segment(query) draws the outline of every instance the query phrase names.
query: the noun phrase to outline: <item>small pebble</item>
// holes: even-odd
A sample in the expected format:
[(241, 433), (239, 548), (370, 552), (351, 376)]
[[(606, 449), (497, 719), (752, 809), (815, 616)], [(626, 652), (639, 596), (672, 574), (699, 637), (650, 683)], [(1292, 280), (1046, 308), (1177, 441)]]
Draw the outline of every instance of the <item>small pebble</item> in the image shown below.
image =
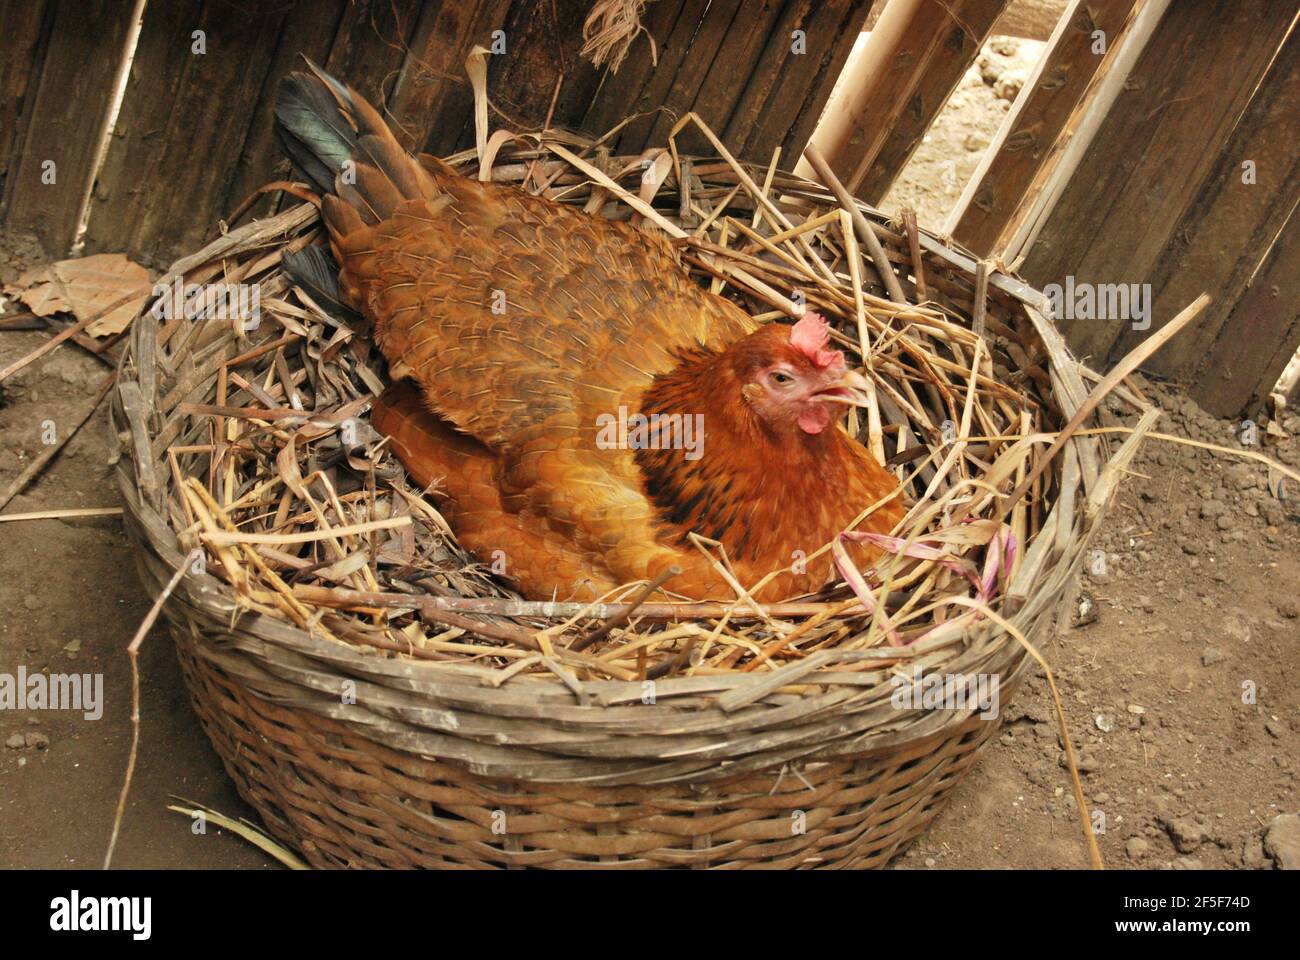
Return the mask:
[(1203, 844), (1207, 839), (1204, 829), (1194, 820), (1189, 817), (1176, 817), (1165, 822), (1165, 826), (1178, 852), (1186, 854), (1191, 853)]
[(1300, 869), (1300, 815), (1292, 814), (1284, 814), (1276, 817), (1269, 823), (1263, 842), (1263, 847), (1268, 856), (1273, 859), (1279, 869), (1294, 870)]

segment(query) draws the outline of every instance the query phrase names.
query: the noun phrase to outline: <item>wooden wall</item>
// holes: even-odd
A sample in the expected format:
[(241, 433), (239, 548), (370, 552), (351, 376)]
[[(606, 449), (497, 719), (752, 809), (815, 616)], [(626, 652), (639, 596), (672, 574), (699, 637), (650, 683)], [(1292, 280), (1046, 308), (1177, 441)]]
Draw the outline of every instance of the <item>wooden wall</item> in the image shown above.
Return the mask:
[[(277, 83), (306, 54), (384, 108), (400, 138), (410, 146), (442, 155), (473, 144), (472, 98), (463, 63), (474, 44), (490, 47), (496, 29), (505, 33), (506, 52), (489, 60), (489, 95), (494, 105), (493, 128), (538, 129), (554, 105), (553, 123), (597, 137), (631, 114), (642, 113), (610, 143), (619, 152), (634, 152), (663, 143), (675, 118), (694, 109), (740, 156), (766, 164), (779, 146), (792, 164), (809, 136), (872, 5), (868, 0), (657, 0), (646, 8), (644, 24), (656, 43), (657, 67), (642, 35), (616, 75), (594, 68), (578, 55), (589, 0), (148, 0), (120, 113), (91, 197), (84, 252), (117, 250), (162, 266), (215, 234), (216, 224), (258, 186), (288, 173), (271, 135), (271, 110)], [(0, 217), (7, 226), (34, 231), (52, 255), (67, 254), (76, 232), (78, 211), (95, 170), (95, 152), (130, 20), (133, 0), (0, 0)], [(41, 163), (56, 160), (56, 184), (41, 183)], [(792, 52), (792, 33), (806, 35), (806, 53)], [(203, 31), (206, 53), (193, 53), (195, 31)], [(687, 138), (682, 149), (702, 149), (704, 144)]]
[[(864, 200), (879, 203), (987, 37), (1029, 9), (1040, 33), (1058, 16), (1044, 62), (1020, 95), (946, 229), (975, 255), (1014, 265), (1035, 286), (1066, 282), (1151, 283), (1157, 326), (1205, 288), (1214, 304), (1154, 360), (1151, 371), (1187, 381), (1198, 401), (1224, 416), (1257, 409), (1299, 343), (1300, 216), (1300, 36), (1294, 28), (1300, 0), (714, 0), (653, 0), (643, 14), (658, 57), (642, 35), (617, 74), (595, 69), (579, 55), (586, 0), (148, 0), (122, 104), (101, 168), (95, 155), (129, 32), (134, 0), (0, 0), (0, 223), (35, 232), (53, 256), (68, 253), (91, 182), (84, 252), (117, 250), (160, 266), (212, 238), (219, 222), (260, 185), (289, 173), (270, 133), (276, 85), (304, 53), (381, 105), (403, 143), (441, 155), (473, 144), (472, 96), (463, 66), (468, 52), (503, 30), (507, 51), (488, 60), (493, 126), (535, 131), (545, 120), (596, 137), (632, 116), (608, 145), (624, 154), (663, 144), (676, 118), (695, 110), (743, 158), (766, 165), (778, 149), (782, 167), (793, 168), (868, 17), (879, 18), (852, 112), (830, 118), (842, 134), (826, 152), (833, 166)], [(1126, 321), (1059, 320), (1074, 350), (1102, 369), (1145, 335)], [(708, 147), (689, 131), (678, 144), (687, 152)], [(793, 32), (804, 31), (806, 53), (792, 51)], [(195, 31), (203, 31), (206, 53), (193, 53)], [(1108, 38), (1102, 55), (1092, 42), (1098, 29)], [(277, 201), (268, 195), (253, 210), (259, 216)], [(42, 182), (50, 160), (58, 171), (53, 183)]]
[[(1274, 0), (1195, 0), (1171, 5), (1043, 227), (1020, 272), (1037, 287), (1073, 275), (1078, 282), (1151, 283), (1155, 329), (1204, 290), (1215, 298), (1193, 326), (1173, 340), (1147, 364), (1151, 372), (1187, 381), (1193, 396), (1212, 411), (1226, 416), (1260, 407), (1300, 340), (1298, 299), (1259, 295), (1270, 273), (1299, 272), (1291, 226), (1300, 192), (1300, 33), (1291, 29), (1298, 5)], [(1100, 368), (1119, 358), (1149, 333), (1122, 320), (1061, 322), (1074, 349)]]
[[(1151, 284), (1153, 330), (1205, 290), (1215, 299), (1192, 325), (1147, 363), (1148, 372), (1186, 382), (1193, 397), (1216, 415), (1257, 413), (1300, 341), (1300, 300), (1295, 296), (1300, 225), (1300, 32), (1295, 26), (1300, 4), (1292, 0), (1074, 0), (1046, 52), (1042, 69), (1025, 87), (947, 226), (953, 237), (980, 255), (1019, 265), (1018, 272), (1038, 289), (1050, 284)], [(1151, 333), (1125, 318), (1083, 319), (1060, 317), (1058, 323), (1075, 352), (1103, 370)], [(1092, 43), (1098, 29), (1107, 37), (1104, 55)], [(1062, 160), (1071, 149), (1083, 146), (1072, 167)], [(1114, 97), (1100, 95), (1109, 82)]]

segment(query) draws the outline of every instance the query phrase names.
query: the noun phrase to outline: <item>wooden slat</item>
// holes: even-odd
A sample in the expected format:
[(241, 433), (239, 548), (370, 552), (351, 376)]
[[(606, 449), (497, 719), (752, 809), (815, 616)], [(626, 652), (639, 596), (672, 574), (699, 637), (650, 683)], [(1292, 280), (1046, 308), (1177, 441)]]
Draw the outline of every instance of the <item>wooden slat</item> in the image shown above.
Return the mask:
[[(306, 56), (318, 63), (326, 61), (350, 0), (289, 0), (288, 7), (252, 117), (244, 147), (240, 154), (229, 191), (217, 215), (224, 217), (257, 188), (271, 181), (289, 178), (290, 166), (273, 135), (273, 108), (279, 81), (291, 71), (305, 69), (302, 57)], [(273, 213), (276, 205), (274, 196), (265, 196), (250, 209), (249, 218), (259, 218)]]
[[(756, 3), (661, 0), (646, 7), (644, 24), (657, 43), (659, 65), (651, 65), (648, 46), (640, 39), (617, 76), (606, 74), (579, 125), (584, 132), (597, 136), (633, 114), (647, 114), (629, 124), (612, 145), (619, 152), (632, 152), (663, 144), (676, 118), (693, 109), (744, 159), (766, 164), (778, 144), (789, 158), (797, 157), (811, 134), (872, 6), (871, 0), (765, 0)], [(682, 151), (705, 150), (706, 142), (687, 129), (678, 142)], [(795, 29), (806, 31), (806, 52), (797, 55), (791, 49)]]
[[(466, 57), (475, 45), (490, 46), (492, 30), (505, 28), (505, 18), (510, 5), (509, 0), (477, 0), (473, 2), (428, 4), (422, 10), (409, 51), (390, 102), (390, 113), (399, 139), (407, 146), (416, 146), (429, 153), (443, 155), (458, 150), (467, 127), (472, 127), (473, 99), (465, 69)], [(507, 59), (512, 53), (511, 44), (521, 44), (524, 38), (507, 32)], [(474, 142), (471, 128), (468, 142)]]
[(912, 89), (887, 138), (857, 184), (856, 194), (872, 203), (880, 202), (905, 166), (968, 69), (974, 62), (1008, 0), (966, 0), (952, 14), (957, 23), (949, 25), (935, 60), (925, 69)]
[[(868, 0), (807, 0), (786, 3), (780, 18), (748, 80), (721, 136), (743, 157), (766, 163), (777, 145), (782, 148), (784, 166), (793, 165), (810, 138), (873, 4)], [(803, 29), (808, 49), (802, 55), (791, 52), (792, 32)]]
[(617, 74), (611, 74), (606, 70), (601, 84), (581, 123), (582, 129), (593, 133), (602, 134), (633, 114), (646, 114), (627, 125), (610, 146), (620, 152), (635, 152), (645, 145), (648, 132), (658, 118), (654, 111), (662, 105), (677, 71), (690, 53), (692, 40), (709, 4), (708, 0), (658, 0), (646, 7), (643, 25), (655, 40), (658, 63), (653, 65), (645, 38), (640, 39)]
[[(689, 39), (707, 3), (696, 0), (657, 0), (644, 9), (642, 24), (654, 42), (658, 58), (657, 64), (652, 61), (648, 40), (643, 36), (637, 40), (617, 74), (603, 70), (601, 83), (579, 123), (584, 130), (600, 135), (636, 112), (653, 108), (649, 103), (646, 87), (652, 77), (662, 71), (673, 72), (689, 48)], [(651, 120), (643, 121), (639, 136), (643, 138)]]
[(1141, 0), (1122, 29), (1121, 35), (1109, 44), (1110, 48), (1077, 108), (1043, 162), (1039, 171), (1003, 231), (1007, 261), (1018, 271), (1027, 253), (1083, 159), (1169, 6), (1172, 0)]
[(994, 26), (993, 34), (1038, 40), (1047, 40), (1068, 6), (1068, 0), (1013, 0)]
[[(785, 5), (781, 0), (753, 0), (738, 5), (737, 15), (724, 25), (725, 18), (707, 17), (692, 45), (692, 53), (677, 74), (680, 87), (669, 94), (673, 110), (679, 114), (694, 110), (715, 132), (725, 128), (744, 91), (752, 81), (756, 65), (768, 44), (769, 37), (787, 51), (790, 44), (788, 31), (783, 39), (773, 35)], [(699, 154), (710, 147), (702, 134), (692, 128), (683, 131), (678, 141), (678, 151)], [(649, 132), (647, 145), (664, 144), (675, 121), (673, 116), (662, 112)], [(709, 56), (713, 41), (709, 29), (722, 29), (720, 40)]]
[(1005, 232), (1010, 220), (1103, 63), (1105, 54), (1097, 52), (1093, 31), (1102, 30), (1108, 45), (1115, 43), (1137, 0), (1073, 0), (1040, 64), (1011, 109), (949, 219), (946, 232), (981, 256), (1001, 256), (1008, 238)]
[[(172, 107), (181, 89), (198, 11), (195, 4), (176, 3), (147, 6), (113, 137), (92, 200), (86, 239), (86, 252), (125, 251), (138, 258), (141, 238), (150, 236), (141, 228), (149, 208), (163, 191), (163, 181), (158, 171), (169, 140), (180, 139), (193, 123), (193, 119), (174, 115)], [(210, 211), (196, 211), (196, 216)]]
[(421, 0), (349, 0), (324, 67), (331, 74), (344, 80), (382, 111), (395, 85), (420, 18)]
[[(538, 130), (546, 120), (558, 82), (562, 80), (551, 123), (552, 127), (576, 128), (588, 108), (601, 81), (601, 72), (579, 53), (583, 45), (582, 27), (591, 6), (583, 0), (558, 0), (554, 3), (538, 4), (522, 0), (515, 0), (504, 23), (507, 36), (515, 38), (516, 48), (507, 56), (489, 60), (489, 97), (510, 118), (514, 129)], [(473, 119), (466, 115), (460, 146), (468, 146), (473, 140)], [(642, 37), (628, 57), (650, 57), (649, 49)]]
[(878, 205), (975, 57), (1008, 0), (895, 0), (884, 12), (863, 53), (863, 65), (852, 81), (858, 88), (849, 90), (831, 109), (842, 114), (817, 141), (838, 176), (860, 199)]
[[(1013, 0), (994, 26), (993, 34), (1045, 41), (1051, 36), (1055, 27), (1069, 4), (1069, 0)], [(878, 19), (886, 0), (878, 0), (864, 29), (870, 29)]]
[(1300, 212), (1294, 211), (1221, 330), (1208, 359), (1190, 385), (1190, 393), (1210, 413), (1224, 417), (1256, 415), (1300, 344)]
[[(634, 152), (663, 145), (675, 120), (692, 109), (712, 65), (732, 32), (741, 29), (739, 22), (748, 15), (740, 10), (745, 5), (738, 0), (714, 0), (698, 20), (689, 41), (689, 47), (671, 75), (662, 70), (656, 71), (647, 87), (650, 97), (649, 108), (664, 107), (646, 120), (629, 125), (620, 141), (619, 150), (628, 149)], [(682, 142), (694, 145), (682, 148), (690, 152), (699, 149), (699, 143), (692, 140), (694, 131), (685, 134)]]
[[(1170, 5), (1029, 253), (1021, 273), (1038, 288), (1073, 275), (1077, 282), (1099, 284), (1132, 283), (1148, 280), (1178, 221), (1193, 200), (1294, 17), (1295, 5), (1261, 0), (1209, 1)], [(1102, 363), (1129, 320), (1060, 320), (1059, 324), (1077, 353)]]
[[(66, 255), (74, 239), (82, 201), (93, 176), (101, 129), (110, 105), (114, 77), (118, 68), (133, 6), (131, 0), (51, 0), (53, 11), (48, 44), (15, 163), (6, 181), (6, 227), (33, 231), (51, 255)], [(44, 162), (53, 160), (57, 179), (53, 184), (41, 183)], [(5, 31), (10, 22), (6, 11)]]
[[(271, 177), (280, 158), (270, 134), (275, 70), (294, 68), (298, 50), (325, 57), (325, 66), (379, 104), (394, 81), (416, 13), (416, 0), (353, 0), (341, 8), (318, 4), (260, 4), (247, 0), (193, 0), (149, 5), (118, 126), (92, 205), (87, 250), (128, 249), (138, 258), (162, 265), (212, 236), (215, 222), (255, 186)], [(205, 30), (207, 54), (192, 54), (193, 30)], [(327, 25), (334, 29), (327, 48), (321, 39)]]
[[(1184, 377), (1204, 360), (1215, 367), (1217, 353), (1212, 349), (1228, 316), (1300, 198), (1300, 79), (1300, 31), (1291, 31), (1194, 200), (1180, 220), (1150, 276), (1154, 297), (1154, 318), (1164, 321), (1203, 290), (1213, 291), (1217, 301), (1204, 311), (1195, 327), (1183, 333), (1148, 363), (1148, 368), (1163, 376)], [(1112, 348), (1112, 355), (1122, 354), (1150, 333), (1125, 329)], [(1243, 183), (1243, 161), (1254, 163), (1254, 183)], [(1278, 345), (1281, 330), (1270, 342), (1253, 346), (1268, 351)], [(1219, 342), (1235, 356), (1241, 345)]]
[[(251, 123), (274, 46), (286, 9), (224, 0), (148, 5), (118, 122), (91, 204), (86, 243), (87, 252), (127, 250), (137, 258), (160, 265), (204, 242), (220, 213)], [(204, 53), (194, 53), (195, 31), (203, 31)]]
[(4, 23), (4, 32), (0, 36), (0, 221), (8, 204), (5, 186), (9, 173), (17, 164), (19, 146), (23, 141), (31, 115), (33, 95), (43, 63), (45, 48), (49, 38), (50, 18), (45, 15), (52, 8), (42, 0), (0, 0), (0, 23)]

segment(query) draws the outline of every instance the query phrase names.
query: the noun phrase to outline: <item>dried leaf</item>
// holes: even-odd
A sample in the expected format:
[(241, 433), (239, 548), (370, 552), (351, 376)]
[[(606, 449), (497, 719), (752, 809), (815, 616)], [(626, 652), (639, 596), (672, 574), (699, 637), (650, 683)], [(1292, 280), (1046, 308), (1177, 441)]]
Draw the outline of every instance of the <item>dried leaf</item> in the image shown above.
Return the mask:
[(49, 316), (56, 313), (71, 313), (79, 320), (84, 320), (138, 289), (139, 295), (88, 326), (85, 333), (95, 337), (111, 336), (124, 330), (141, 308), (151, 289), (149, 271), (120, 254), (99, 254), (87, 257), (65, 260), (43, 265), (28, 271), (6, 290), (12, 296), (17, 296), (37, 316)]
[(466, 71), (470, 79), (475, 105), (475, 125), (476, 151), (480, 162), (479, 173), (479, 180), (491, 179), (490, 169), (487, 165), (488, 121), (487, 76), (487, 58), (492, 52), (480, 45), (475, 45), (470, 51), (465, 63)]

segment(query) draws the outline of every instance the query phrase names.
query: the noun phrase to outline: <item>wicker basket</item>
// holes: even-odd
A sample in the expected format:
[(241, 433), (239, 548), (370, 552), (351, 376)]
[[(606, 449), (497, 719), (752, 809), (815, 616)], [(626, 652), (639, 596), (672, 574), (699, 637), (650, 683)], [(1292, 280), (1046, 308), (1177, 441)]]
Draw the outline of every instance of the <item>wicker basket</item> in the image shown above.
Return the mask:
[[(825, 650), (773, 670), (664, 678), (647, 704), (641, 682), (560, 677), (507, 684), (489, 667), (422, 661), (326, 639), (274, 616), (249, 611), (227, 582), (207, 570), (187, 571), (164, 607), (196, 712), (231, 778), (273, 834), (318, 867), (775, 867), (879, 867), (930, 824), (998, 728), (974, 711), (898, 708), (887, 673), (837, 672), (834, 666), (872, 653)], [(143, 583), (155, 595), (186, 560), (191, 531), (177, 489), (183, 478), (208, 471), (202, 456), (175, 454), (212, 438), (209, 405), (255, 402), (228, 382), (221, 369), (263, 372), (284, 329), (266, 323), (245, 340), (228, 325), (163, 323), (145, 311), (135, 322), (111, 411), (119, 482)], [(1031, 641), (1051, 619), (1134, 441), (1124, 445), (1105, 468), (1102, 440), (1073, 438), (1049, 467), (1042, 495), (1030, 506), (1032, 537), (1001, 603), (1001, 615)], [(1078, 410), (1088, 390), (1033, 292), (1001, 275), (990, 285), (985, 323), (1006, 375), (1033, 388), (1058, 425)], [(305, 204), (233, 230), (174, 266), (163, 282), (262, 277), (264, 297), (282, 295), (288, 284), (275, 268), (277, 250), (318, 235), (315, 209)], [(1003, 711), (1027, 667), (1025, 647), (986, 620), (942, 657), (916, 650), (919, 667), (1000, 677)], [(921, 235), (930, 298), (951, 315), (970, 316), (975, 263)], [(906, 238), (866, 206), (891, 259), (906, 266), (916, 254)], [(821, 187), (781, 174), (776, 184), (803, 197), (813, 210), (837, 206)], [(662, 184), (654, 203), (666, 212), (677, 209), (678, 194)], [(864, 278), (868, 292), (885, 292), (878, 276)], [(697, 159), (696, 171), (726, 166)]]

